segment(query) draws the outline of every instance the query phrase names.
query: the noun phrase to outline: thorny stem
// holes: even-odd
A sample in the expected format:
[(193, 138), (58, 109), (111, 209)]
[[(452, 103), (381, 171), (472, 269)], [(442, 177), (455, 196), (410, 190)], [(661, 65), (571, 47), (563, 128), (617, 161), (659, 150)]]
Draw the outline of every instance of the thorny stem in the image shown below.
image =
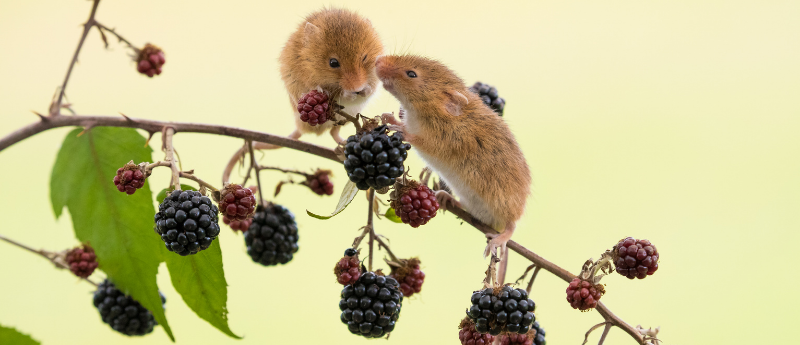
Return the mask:
[(123, 37), (116, 32), (115, 29), (111, 29), (96, 21), (95, 20), (94, 25), (98, 27), (98, 29), (108, 32), (115, 36), (119, 41), (124, 43), (130, 48), (137, 54), (140, 52), (140, 49), (133, 45), (133, 44)]
[(368, 191), (368, 214), (367, 227), (369, 231), (369, 236), (368, 269), (371, 273), (372, 270), (373, 258), (373, 250), (375, 235), (373, 223), (373, 217), (374, 197), (375, 191), (371, 187)]
[(354, 124), (356, 129), (356, 132), (359, 132), (361, 129), (361, 125), (359, 122), (357, 117), (350, 114), (342, 110), (337, 110), (336, 113), (343, 117)]
[[(255, 174), (259, 195), (259, 204), (264, 206), (263, 193), (261, 189), (260, 172), (257, 168), (255, 170)], [(249, 152), (251, 160), (251, 167), (258, 167), (255, 157), (252, 142), (248, 141), (247, 140), (246, 145), (249, 148)]]
[(175, 161), (174, 156), (174, 149), (172, 140), (175, 132), (175, 128), (169, 127), (164, 131), (164, 150), (166, 154), (166, 161), (170, 163), (172, 174), (171, 185), (173, 185), (175, 190), (180, 189), (180, 172), (178, 166)]
[(87, 36), (91, 29), (96, 23), (95, 16), (100, 0), (94, 0), (93, 3), (89, 18), (84, 25), (84, 29), (81, 37), (68, 69), (64, 80), (59, 92), (58, 100), (51, 106), (50, 113), (51, 116), (60, 115), (60, 110), (62, 105), (62, 101), (65, 94), (65, 91), (73, 69), (78, 60), (78, 56), (86, 39)]
[[(69, 270), (69, 267), (62, 262), (56, 259), (56, 255), (53, 253), (47, 252), (43, 250), (36, 250), (32, 248), (20, 243), (10, 239), (0, 234), (0, 240), (7, 242), (16, 246), (24, 249), (41, 256), (45, 258), (59, 268)], [(92, 281), (87, 278), (80, 278), (95, 286), (98, 286), (98, 284)]]
[(260, 165), (255, 167), (257, 171), (264, 170), (273, 170), (280, 171), (286, 173), (290, 173), (300, 175), (306, 177), (311, 176), (310, 174), (295, 170), (280, 168), (281, 167), (267, 166), (260, 166)]

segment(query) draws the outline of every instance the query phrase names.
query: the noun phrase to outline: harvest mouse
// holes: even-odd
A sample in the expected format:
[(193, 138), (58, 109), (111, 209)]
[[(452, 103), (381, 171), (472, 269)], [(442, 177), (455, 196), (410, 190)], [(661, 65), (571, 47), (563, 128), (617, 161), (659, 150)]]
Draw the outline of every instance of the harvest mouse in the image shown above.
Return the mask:
[(337, 143), (343, 139), (339, 136), (340, 126), (333, 126), (333, 120), (314, 126), (302, 121), (296, 108), (298, 101), (303, 95), (313, 89), (322, 89), (338, 94), (337, 103), (345, 107), (344, 111), (354, 115), (361, 111), (376, 90), (379, 82), (375, 70), (375, 60), (384, 50), (380, 39), (370, 21), (354, 12), (343, 9), (330, 8), (317, 11), (307, 16), (305, 20), (290, 37), (280, 55), (280, 65), (281, 77), (285, 84), (294, 113), (296, 129), (289, 137), (296, 139), (306, 133), (322, 134), (328, 130)]
[(531, 178), (527, 162), (507, 124), (466, 87), (462, 79), (442, 63), (418, 56), (407, 55), (403, 56), (380, 56), (376, 63), (377, 73), (385, 89), (397, 98), (401, 104), (404, 114), (402, 122), (397, 121), (391, 114), (384, 115), (384, 121), (393, 124), (393, 129), (400, 130), (432, 170), (436, 171), (460, 200), (456, 202), (446, 191), (436, 191), (440, 203), (451, 202), (457, 206), (461, 205), (476, 218), (497, 230), (500, 234), (488, 235), (491, 239), (483, 255), (487, 255), (500, 247), (505, 252), (505, 244), (512, 236), (517, 222), (523, 214), (530, 191)]

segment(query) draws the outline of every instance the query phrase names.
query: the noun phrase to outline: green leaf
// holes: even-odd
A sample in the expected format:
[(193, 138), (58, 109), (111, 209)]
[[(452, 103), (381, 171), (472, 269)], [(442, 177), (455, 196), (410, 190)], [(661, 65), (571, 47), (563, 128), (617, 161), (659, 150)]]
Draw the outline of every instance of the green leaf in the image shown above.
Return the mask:
[(402, 223), (402, 221), (400, 217), (396, 215), (396, 214), (393, 208), (389, 207), (384, 216), (389, 220), (396, 223)]
[(40, 343), (32, 338), (28, 335), (20, 333), (20, 332), (13, 328), (8, 328), (0, 325), (0, 344), (27, 345), (39, 345)]
[(166, 259), (167, 266), (169, 270), (172, 283), (178, 293), (180, 293), (185, 303), (200, 317), (230, 337), (242, 339), (231, 331), (228, 325), (227, 310), (227, 285), (223, 270), (222, 257), (218, 237), (208, 249), (201, 251), (197, 254), (184, 257), (174, 254), (168, 253)]
[[(163, 202), (163, 201), (166, 197), (167, 193), (175, 189), (171, 186), (168, 188), (166, 188), (162, 190), (157, 194), (156, 199), (156, 200), (159, 204)], [(189, 185), (181, 184), (181, 190), (185, 191), (190, 190), (196, 191), (197, 189)]]
[(82, 242), (88, 242), (94, 247), (100, 267), (116, 286), (139, 302), (152, 313), (173, 342), (174, 338), (165, 316), (156, 282), (158, 267), (164, 256), (164, 243), (153, 232), (153, 216), (155, 212), (148, 182), (132, 196), (119, 192), (112, 182), (117, 170), (131, 159), (135, 162), (152, 161), (151, 150), (145, 143), (146, 139), (133, 129), (124, 128), (96, 127), (79, 136), (83, 129), (78, 128), (67, 135), (57, 156), (50, 182), (51, 203), (57, 218), (61, 215), (64, 207), (69, 209), (76, 237)]
[(335, 216), (345, 209), (355, 197), (359, 190), (354, 182), (350, 181), (349, 180), (343, 190), (336, 208), (333, 213), (329, 216), (323, 216), (315, 214), (307, 210), (307, 214), (312, 217), (319, 219), (326, 220), (331, 218)]

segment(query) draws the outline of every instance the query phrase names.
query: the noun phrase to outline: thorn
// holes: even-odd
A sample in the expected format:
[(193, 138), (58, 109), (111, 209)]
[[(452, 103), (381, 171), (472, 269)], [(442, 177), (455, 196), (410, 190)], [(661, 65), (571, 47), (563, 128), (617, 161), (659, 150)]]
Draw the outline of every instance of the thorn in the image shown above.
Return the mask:
[(148, 147), (149, 145), (150, 140), (152, 139), (155, 133), (155, 132), (148, 131), (148, 135), (149, 134), (144, 146), (144, 147)]
[(91, 124), (87, 126), (76, 136), (79, 137), (80, 137), (92, 129), (94, 125), (91, 125)]
[(133, 121), (130, 118), (123, 113), (121, 112), (118, 113), (126, 119), (126, 120), (131, 121)]
[(41, 121), (46, 122), (48, 121), (48, 118), (45, 116), (35, 111), (31, 110), (31, 112), (38, 116), (41, 120)]

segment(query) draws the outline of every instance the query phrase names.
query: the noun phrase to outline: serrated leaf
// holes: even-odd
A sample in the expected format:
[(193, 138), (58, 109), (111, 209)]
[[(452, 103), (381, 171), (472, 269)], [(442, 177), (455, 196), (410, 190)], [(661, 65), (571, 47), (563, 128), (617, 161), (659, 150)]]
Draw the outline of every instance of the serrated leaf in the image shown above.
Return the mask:
[(13, 328), (3, 327), (5, 326), (0, 325), (0, 344), (27, 345), (39, 345), (40, 343), (28, 335), (20, 333), (20, 332)]
[(398, 223), (402, 223), (402, 221), (400, 217), (396, 215), (396, 214), (393, 208), (390, 207), (386, 212), (384, 215), (387, 219), (393, 222)]
[(166, 253), (166, 261), (172, 282), (177, 292), (181, 294), (184, 301), (197, 315), (230, 337), (241, 339), (241, 337), (234, 334), (229, 328), (227, 314), (227, 285), (223, 270), (222, 257), (219, 243), (221, 239), (217, 238), (208, 249), (201, 251), (197, 254), (184, 257), (171, 253)]
[[(156, 197), (156, 199), (157, 203), (161, 204), (166, 197), (167, 193), (172, 191), (174, 189), (171, 185), (169, 188), (162, 189)], [(189, 185), (181, 184), (181, 190), (185, 191), (189, 190), (196, 191), (197, 189), (192, 186)]]
[(346, 208), (351, 202), (355, 197), (359, 190), (354, 182), (349, 181), (346, 185), (343, 190), (336, 208), (333, 213), (329, 216), (323, 216), (315, 214), (307, 210), (307, 214), (312, 217), (319, 219), (326, 220), (331, 218), (338, 214)]
[(158, 267), (163, 258), (164, 243), (153, 232), (153, 216), (155, 212), (148, 182), (132, 196), (119, 192), (113, 184), (113, 178), (117, 169), (132, 159), (136, 162), (152, 161), (151, 150), (145, 143), (146, 139), (133, 129), (105, 127), (96, 127), (79, 136), (83, 129), (76, 129), (67, 135), (57, 156), (50, 182), (51, 203), (57, 218), (61, 215), (64, 207), (69, 209), (76, 237), (82, 242), (88, 242), (93, 246), (97, 255), (100, 269), (125, 293), (130, 295), (148, 309), (174, 342), (174, 337), (165, 316), (156, 282)]

